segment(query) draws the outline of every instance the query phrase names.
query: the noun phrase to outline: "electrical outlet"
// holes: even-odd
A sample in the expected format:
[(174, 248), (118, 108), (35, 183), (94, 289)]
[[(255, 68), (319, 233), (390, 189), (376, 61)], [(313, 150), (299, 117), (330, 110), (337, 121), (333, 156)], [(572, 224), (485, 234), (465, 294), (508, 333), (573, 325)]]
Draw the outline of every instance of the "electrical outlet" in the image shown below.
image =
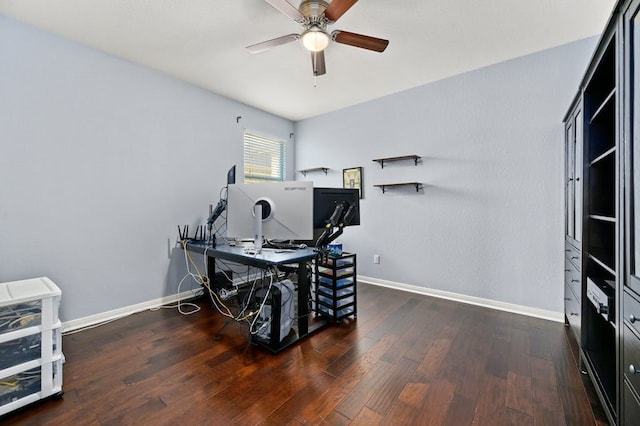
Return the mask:
[(378, 254), (374, 255), (373, 260), (374, 264), (380, 264), (380, 255), (376, 255)]

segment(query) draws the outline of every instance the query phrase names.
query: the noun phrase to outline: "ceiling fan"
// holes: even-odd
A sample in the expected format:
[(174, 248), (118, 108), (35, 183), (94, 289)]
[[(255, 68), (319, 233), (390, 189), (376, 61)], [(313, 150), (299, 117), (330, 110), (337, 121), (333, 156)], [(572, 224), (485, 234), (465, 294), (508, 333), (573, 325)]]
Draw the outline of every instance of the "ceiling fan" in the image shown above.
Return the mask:
[(383, 52), (389, 44), (388, 40), (373, 37), (340, 30), (335, 30), (329, 34), (326, 27), (334, 23), (358, 1), (356, 0), (334, 0), (329, 2), (322, 0), (303, 0), (298, 9), (286, 0), (264, 0), (285, 15), (303, 26), (303, 31), (299, 34), (293, 33), (246, 47), (250, 53), (256, 53), (297, 40), (301, 40), (303, 46), (311, 52), (313, 75), (317, 77), (326, 73), (324, 50), (332, 41), (378, 52)]

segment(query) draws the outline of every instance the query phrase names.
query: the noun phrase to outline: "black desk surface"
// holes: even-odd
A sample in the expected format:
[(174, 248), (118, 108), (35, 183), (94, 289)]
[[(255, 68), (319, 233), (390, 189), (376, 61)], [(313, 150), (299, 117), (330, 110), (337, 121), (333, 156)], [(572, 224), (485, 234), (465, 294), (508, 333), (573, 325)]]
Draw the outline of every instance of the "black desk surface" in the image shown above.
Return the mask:
[(186, 245), (188, 250), (192, 251), (212, 257), (218, 258), (258, 267), (278, 266), (285, 264), (304, 262), (315, 258), (316, 254), (315, 250), (311, 248), (290, 250), (281, 249), (263, 248), (261, 252), (257, 254), (248, 254), (244, 252), (244, 248), (225, 245), (219, 245), (213, 248), (211, 244), (203, 241), (189, 241)]

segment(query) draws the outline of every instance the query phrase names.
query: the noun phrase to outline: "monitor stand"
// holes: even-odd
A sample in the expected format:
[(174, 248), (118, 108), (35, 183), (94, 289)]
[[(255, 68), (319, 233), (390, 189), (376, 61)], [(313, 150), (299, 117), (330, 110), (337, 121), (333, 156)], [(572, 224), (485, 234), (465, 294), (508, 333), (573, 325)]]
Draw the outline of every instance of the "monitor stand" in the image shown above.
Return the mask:
[(254, 246), (257, 253), (261, 252), (262, 248), (263, 237), (262, 232), (262, 205), (258, 204), (255, 204), (253, 209), (254, 211)]

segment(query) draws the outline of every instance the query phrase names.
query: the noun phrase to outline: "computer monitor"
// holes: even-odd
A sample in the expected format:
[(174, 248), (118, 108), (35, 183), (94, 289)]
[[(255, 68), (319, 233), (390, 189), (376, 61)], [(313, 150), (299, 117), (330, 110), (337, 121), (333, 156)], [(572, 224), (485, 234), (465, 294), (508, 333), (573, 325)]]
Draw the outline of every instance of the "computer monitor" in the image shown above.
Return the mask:
[[(208, 227), (210, 232), (214, 222), (220, 217), (226, 208), (227, 204), (227, 200), (223, 195), (218, 202), (215, 208), (211, 210), (207, 222)], [(234, 165), (227, 171), (227, 188), (229, 184), (234, 184), (235, 182), (236, 165)]]
[(350, 206), (355, 206), (354, 216), (350, 223), (345, 223), (345, 226), (349, 226), (360, 225), (359, 202), (359, 190), (348, 188), (313, 188), (313, 228), (318, 229), (325, 228), (326, 223), (334, 212), (336, 207), (340, 203), (345, 203), (343, 214), (346, 213)]
[(286, 181), (282, 182), (233, 184), (228, 186), (227, 224), (227, 238), (252, 238), (254, 234), (254, 204), (259, 203), (262, 207), (262, 234), (266, 240), (310, 240), (313, 235), (313, 183), (309, 181)]
[(235, 184), (236, 180), (236, 165), (233, 165), (229, 170), (227, 174), (227, 185), (234, 184)]

